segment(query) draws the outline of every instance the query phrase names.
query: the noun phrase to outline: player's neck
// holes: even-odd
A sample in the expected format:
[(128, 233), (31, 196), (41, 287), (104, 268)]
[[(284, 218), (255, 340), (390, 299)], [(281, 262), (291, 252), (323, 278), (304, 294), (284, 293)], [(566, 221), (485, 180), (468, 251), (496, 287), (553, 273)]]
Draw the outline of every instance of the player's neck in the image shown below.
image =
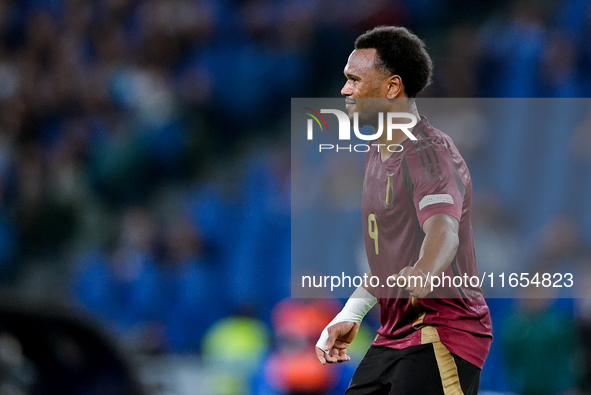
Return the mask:
[[(392, 154), (393, 149), (389, 150), (386, 148), (390, 145), (395, 145), (400, 144), (408, 138), (408, 137), (402, 130), (398, 129), (393, 129), (391, 135), (391, 139), (388, 139), (388, 134), (385, 130), (382, 134), (378, 139), (378, 148), (381, 154), (382, 161), (388, 159)], [(416, 104), (413, 100), (411, 105), (404, 110), (397, 109), (392, 112), (405, 112), (413, 114), (417, 119), (421, 119), (420, 118)], [(392, 119), (396, 124), (396, 122), (403, 123), (408, 122), (408, 118), (404, 119)]]

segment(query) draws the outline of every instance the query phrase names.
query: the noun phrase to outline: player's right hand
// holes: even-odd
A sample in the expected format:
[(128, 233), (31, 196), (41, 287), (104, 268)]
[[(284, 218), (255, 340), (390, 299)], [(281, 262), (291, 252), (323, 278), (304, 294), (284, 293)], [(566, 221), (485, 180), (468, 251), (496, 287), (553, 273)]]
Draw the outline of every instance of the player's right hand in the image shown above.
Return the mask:
[(350, 344), (357, 334), (361, 323), (355, 322), (341, 322), (333, 325), (328, 328), (328, 339), (324, 348), (315, 347), (315, 351), (318, 359), (323, 365), (327, 363), (337, 363), (349, 361), (351, 359), (347, 354), (347, 349)]

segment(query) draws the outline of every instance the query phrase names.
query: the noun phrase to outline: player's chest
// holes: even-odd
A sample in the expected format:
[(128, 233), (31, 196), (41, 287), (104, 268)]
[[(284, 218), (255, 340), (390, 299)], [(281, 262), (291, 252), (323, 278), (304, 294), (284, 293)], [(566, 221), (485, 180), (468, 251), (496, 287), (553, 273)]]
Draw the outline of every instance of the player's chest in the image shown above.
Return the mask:
[(404, 176), (404, 169), (400, 160), (389, 161), (385, 163), (375, 157), (374, 160), (370, 160), (366, 165), (363, 185), (362, 206), (362, 210), (366, 213), (373, 213), (382, 216), (396, 215), (400, 211), (404, 211), (413, 208)]

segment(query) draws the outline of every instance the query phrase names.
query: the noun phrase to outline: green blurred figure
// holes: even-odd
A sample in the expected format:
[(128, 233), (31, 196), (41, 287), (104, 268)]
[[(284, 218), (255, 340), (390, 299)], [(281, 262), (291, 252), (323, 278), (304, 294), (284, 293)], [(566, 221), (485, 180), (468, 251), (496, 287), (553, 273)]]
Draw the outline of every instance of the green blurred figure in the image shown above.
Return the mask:
[(207, 331), (203, 341), (203, 361), (206, 367), (211, 373), (211, 383), (216, 395), (249, 395), (250, 380), (254, 371), (261, 363), (269, 350), (271, 337), (269, 329), (261, 320), (244, 315), (237, 315), (220, 320)]
[(576, 342), (573, 319), (553, 306), (554, 299), (542, 298), (539, 292), (534, 290), (532, 294), (528, 294), (508, 317), (503, 327), (501, 340), (505, 354), (505, 360), (512, 389), (521, 395), (553, 395), (573, 393), (575, 386), (575, 358)]

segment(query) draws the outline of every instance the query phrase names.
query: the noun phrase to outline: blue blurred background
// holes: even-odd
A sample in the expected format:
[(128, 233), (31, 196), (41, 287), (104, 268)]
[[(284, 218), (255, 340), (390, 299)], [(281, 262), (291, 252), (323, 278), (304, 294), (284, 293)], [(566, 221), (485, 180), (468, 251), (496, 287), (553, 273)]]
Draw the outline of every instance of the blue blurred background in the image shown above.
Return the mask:
[[(295, 97), (337, 97), (344, 82), (342, 71), (357, 35), (379, 24), (406, 25), (425, 40), (435, 63), (434, 81), (423, 97), (589, 97), (591, 90), (591, 9), (590, 1), (332, 0), (7, 0), (0, 2), (0, 268), (2, 288), (38, 306), (51, 302), (88, 319), (111, 336), (131, 362), (149, 394), (335, 394), (343, 391), (376, 326), (376, 316), (369, 316), (352, 363), (320, 368), (311, 349), (323, 327), (340, 307), (341, 300), (290, 300), (290, 98)], [(475, 176), (474, 226), (480, 263), (493, 268), (499, 262), (516, 272), (577, 262), (590, 263), (591, 211), (587, 206), (591, 190), (591, 119), (590, 115), (571, 132), (551, 134), (516, 128), (493, 135), (469, 129), (452, 134)], [(481, 393), (560, 394), (591, 393), (591, 303), (586, 299), (490, 299), (496, 341), (482, 376)], [(7, 347), (20, 356), (18, 364), (0, 356), (0, 382), (31, 394), (35, 375), (12, 377), (5, 369), (39, 370), (0, 336), (0, 351)], [(527, 174), (542, 171), (534, 205), (529, 205), (532, 191)], [(506, 148), (500, 158), (488, 149), (500, 138)]]

